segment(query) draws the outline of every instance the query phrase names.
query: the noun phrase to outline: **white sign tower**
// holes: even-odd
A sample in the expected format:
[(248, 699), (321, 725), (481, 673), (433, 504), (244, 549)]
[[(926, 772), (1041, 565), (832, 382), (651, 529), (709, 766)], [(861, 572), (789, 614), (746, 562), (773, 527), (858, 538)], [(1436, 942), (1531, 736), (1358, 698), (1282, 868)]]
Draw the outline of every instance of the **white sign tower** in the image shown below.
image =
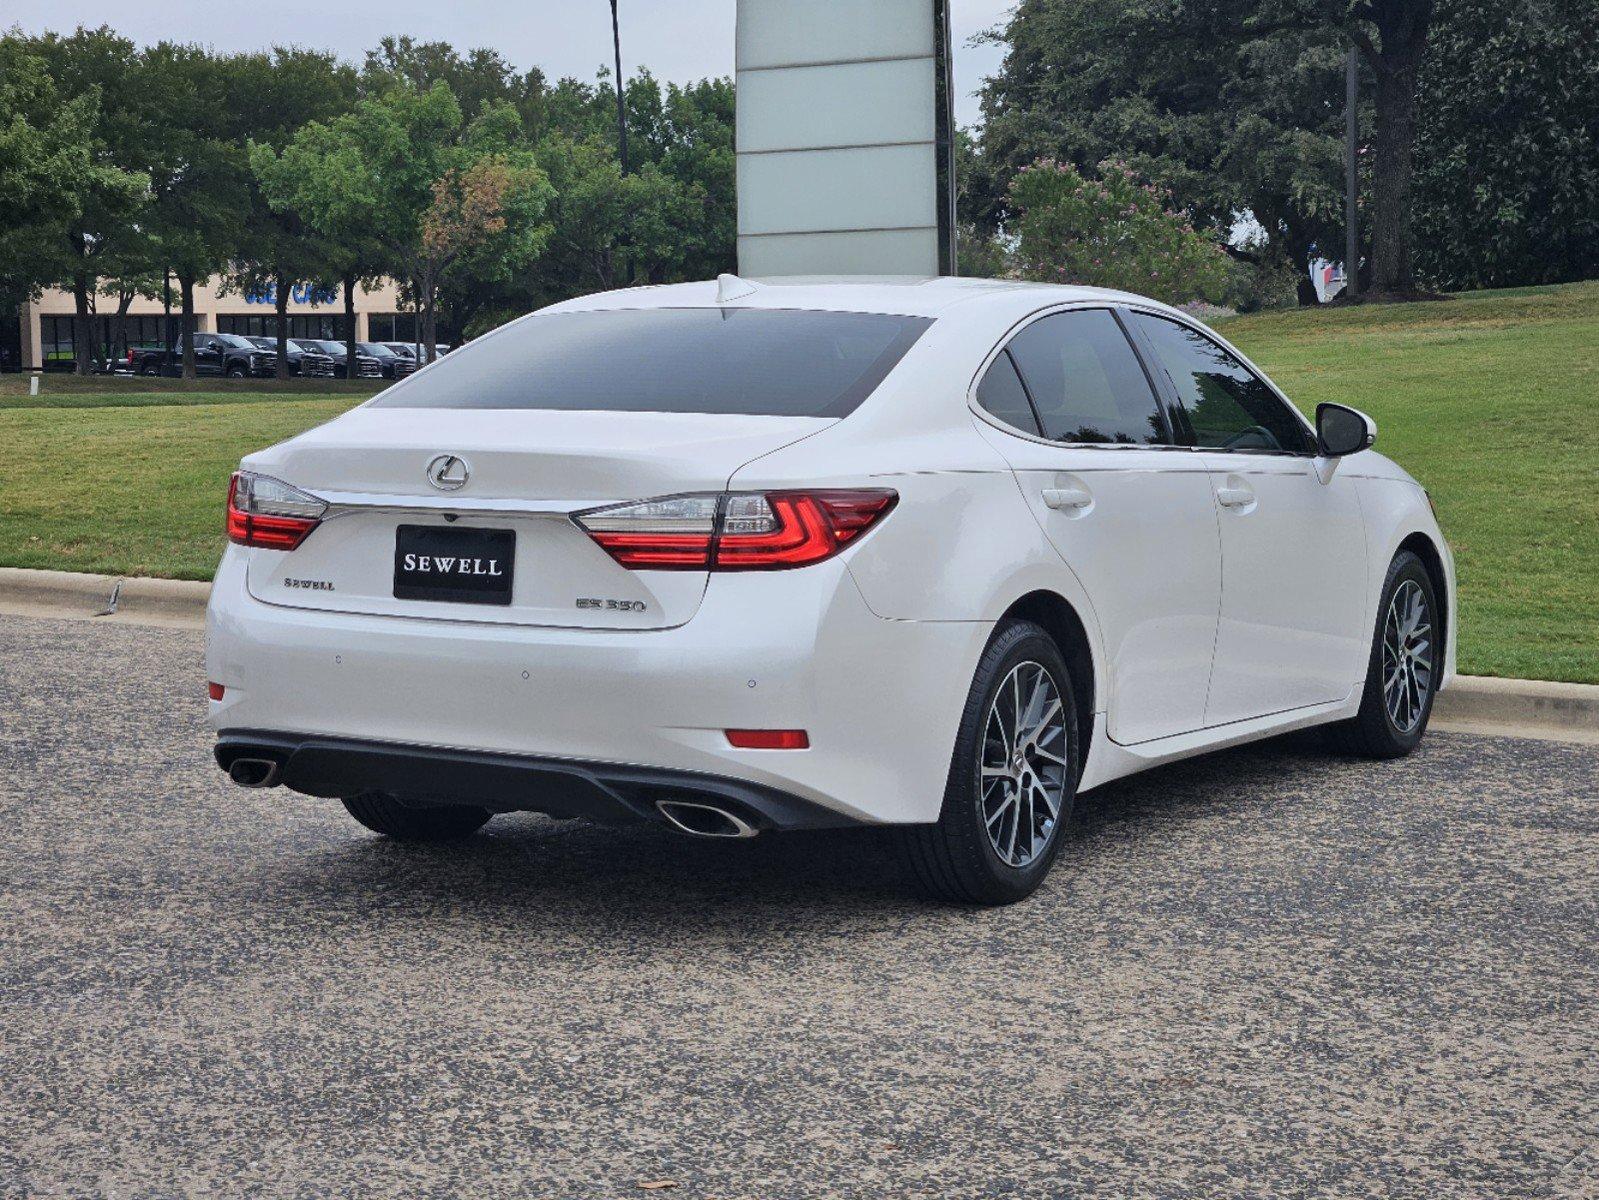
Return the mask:
[(930, 275), (954, 273), (954, 178), (947, 0), (738, 0), (736, 37), (738, 236), (739, 274), (749, 277), (792, 275)]

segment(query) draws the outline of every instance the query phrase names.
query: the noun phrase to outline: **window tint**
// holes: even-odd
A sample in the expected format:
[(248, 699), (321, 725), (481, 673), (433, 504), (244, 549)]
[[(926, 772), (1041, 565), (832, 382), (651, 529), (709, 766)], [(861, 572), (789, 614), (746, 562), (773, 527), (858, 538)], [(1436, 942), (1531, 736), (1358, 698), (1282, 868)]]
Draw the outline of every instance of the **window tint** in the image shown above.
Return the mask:
[(1134, 313), (1131, 319), (1150, 341), (1157, 362), (1171, 380), (1196, 446), (1255, 452), (1304, 452), (1311, 448), (1304, 426), (1269, 387), (1223, 348), (1194, 329), (1166, 319)]
[(1069, 442), (1119, 444), (1160, 444), (1166, 440), (1155, 397), (1140, 364), (1114, 316), (1106, 309), (1064, 312), (1038, 320), (1018, 334), (1008, 346), (1030, 393), (1046, 438)]
[(1010, 355), (1008, 351), (1002, 351), (989, 368), (978, 387), (977, 397), (979, 405), (1001, 422), (1035, 436), (1040, 434), (1039, 425)]
[(892, 315), (801, 310), (645, 309), (560, 313), (537, 316), (503, 332), (467, 344), (423, 372), (383, 393), (373, 404), (388, 407), (588, 410), (842, 417), (856, 409), (932, 322), (927, 319)]

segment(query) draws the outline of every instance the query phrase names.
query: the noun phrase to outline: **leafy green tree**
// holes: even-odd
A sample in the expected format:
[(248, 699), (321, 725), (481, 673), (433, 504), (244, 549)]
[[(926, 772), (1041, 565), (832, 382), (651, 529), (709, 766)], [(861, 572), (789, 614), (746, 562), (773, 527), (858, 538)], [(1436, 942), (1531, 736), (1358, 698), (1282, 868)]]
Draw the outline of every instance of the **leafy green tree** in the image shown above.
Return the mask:
[(1409, 200), (1416, 126), (1416, 82), (1431, 27), (1432, 0), (1214, 0), (1196, 4), (1146, 0), (1022, 0), (1006, 26), (990, 36), (1010, 46), (1003, 68), (985, 87), (983, 147), (990, 175), (966, 196), (966, 216), (989, 227), (1004, 223), (1010, 177), (1043, 156), (1087, 168), (1113, 154), (1170, 191), (1217, 240), (1225, 240), (1239, 212), (1251, 212), (1289, 259), (1304, 264), (1313, 246), (1341, 243), (1343, 64), (1349, 47), (1358, 46), (1370, 78), (1375, 129), (1371, 152), (1374, 287), (1382, 293), (1403, 294), (1414, 290)]
[(1230, 262), (1214, 241), (1195, 231), (1185, 214), (1166, 209), (1159, 189), (1141, 181), (1127, 165), (1110, 160), (1101, 165), (1098, 179), (1086, 177), (1072, 165), (1043, 161), (1018, 173), (1011, 186), (1010, 204), (1017, 215), (1015, 265), (1020, 276), (1048, 282), (1073, 283), (1132, 291), (1176, 304), (1202, 299), (1219, 300), (1230, 283)]
[(82, 194), (94, 174), (93, 133), (97, 114), (95, 98), (83, 95), (69, 100), (61, 95), (49, 73), (47, 61), (18, 33), (0, 35), (0, 300), (8, 308), (37, 295), (58, 253), (60, 230), (64, 222), (80, 215)]
[(1452, 289), (1566, 282), (1599, 276), (1599, 26), (1591, 0), (1440, 0), (1431, 53), (1422, 73), (1415, 204), (1418, 272), (1430, 283)]
[(58, 284), (72, 291), (75, 301), (74, 340), (77, 372), (89, 372), (94, 352), (92, 331), (102, 276), (134, 270), (146, 243), (137, 221), (148, 196), (149, 178), (137, 170), (137, 124), (128, 114), (137, 88), (126, 65), (134, 46), (103, 28), (29, 39), (7, 34), (0, 68), (0, 90), (12, 96), (15, 120), (6, 141), (17, 151), (30, 144), (52, 177), (40, 192), (49, 202), (29, 201), (19, 191), (30, 186), (31, 166), (24, 155), (13, 166), (0, 160), (0, 171), (20, 194), (6, 205), (13, 212), (5, 238), (18, 262), (26, 262), (25, 278), (4, 289), (16, 296), (34, 294), (42, 284)]
[(1309, 36), (1301, 25), (1261, 32), (1252, 28), (1259, 6), (1242, 0), (1217, 0), (1201, 5), (1157, 3), (1153, 0), (1022, 0), (1006, 27), (988, 35), (1009, 45), (1002, 69), (985, 84), (979, 161), (963, 160), (963, 215), (981, 228), (994, 229), (1010, 218), (1010, 183), (1017, 173), (1041, 158), (1069, 162), (1084, 171), (1113, 156), (1170, 193), (1212, 239), (1225, 244), (1239, 212), (1252, 212), (1284, 255), (1305, 264), (1314, 245), (1327, 243), (1340, 234), (1342, 110), (1331, 101), (1342, 94), (1344, 44), (1328, 30)]
[(45, 34), (33, 42), (63, 95), (86, 100), (94, 112), (91, 140), (92, 170), (81, 186), (76, 210), (65, 213), (60, 224), (54, 267), (46, 281), (68, 289), (74, 297), (75, 371), (87, 375), (96, 356), (93, 332), (103, 277), (144, 273), (151, 244), (140, 225), (150, 198), (150, 177), (143, 169), (146, 131), (140, 117), (142, 75), (133, 43), (104, 27), (93, 29), (80, 28), (70, 35)]
[(241, 243), (244, 217), (249, 208), (249, 179), (244, 140), (238, 125), (249, 111), (250, 98), (230, 75), (227, 63), (200, 47), (164, 42), (144, 51), (141, 69), (145, 74), (143, 104), (148, 124), (148, 160), (153, 196), (147, 219), (161, 262), (178, 281), (182, 316), (182, 377), (195, 377), (192, 337), (195, 329), (194, 289), (198, 284), (223, 271)]
[(524, 142), (520, 120), (512, 106), (494, 103), (468, 121), (448, 85), (440, 81), (422, 93), (402, 81), (381, 94), (364, 99), (348, 114), (304, 126), (273, 164), (257, 149), (256, 170), (277, 203), (292, 204), (324, 235), (342, 244), (357, 244), (363, 236), (380, 249), (386, 267), (407, 282), (421, 309), (425, 345), (432, 346), (436, 339), (439, 288), (462, 275), (500, 276), (530, 264), (542, 248), (549, 232), (542, 219), (549, 200), (549, 185)]
[[(228, 271), (229, 286), (246, 293), (272, 294), (276, 311), (277, 377), (284, 380), (289, 374), (287, 305), (295, 285), (330, 286), (339, 280), (337, 270), (343, 247), (333, 245), (314, 231), (301, 213), (282, 195), (270, 198), (255, 167), (257, 146), (280, 152), (305, 125), (337, 116), (355, 104), (357, 81), (356, 73), (330, 53), (279, 47), (270, 52), (235, 56), (228, 65), (233, 90), (249, 96), (247, 143), (252, 157), (249, 181), (249, 213)], [(348, 321), (347, 338), (354, 340), (353, 322)], [(353, 372), (356, 359), (352, 352), (348, 360)]]

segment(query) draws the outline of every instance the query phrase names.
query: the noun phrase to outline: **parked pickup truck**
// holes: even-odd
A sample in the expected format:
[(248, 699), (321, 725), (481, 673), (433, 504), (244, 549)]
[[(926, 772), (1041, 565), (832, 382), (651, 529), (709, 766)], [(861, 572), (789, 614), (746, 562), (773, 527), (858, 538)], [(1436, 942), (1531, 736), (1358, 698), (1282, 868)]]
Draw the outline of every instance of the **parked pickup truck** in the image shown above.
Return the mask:
[[(286, 339), (289, 376), (332, 378), (337, 372), (332, 358), (319, 352), (312, 352), (302, 349), (294, 338)], [(259, 348), (276, 353), (277, 338), (268, 336), (247, 335), (249, 340)]]
[[(261, 349), (242, 335), (200, 332), (192, 335), (196, 373), (201, 376), (256, 377), (272, 377), (276, 370), (276, 354)], [(126, 362), (135, 374), (177, 376), (181, 374), (182, 354), (176, 347), (145, 346), (129, 348)]]
[[(318, 352), (332, 358), (336, 375), (341, 378), (347, 377), (347, 347), (344, 342), (330, 339), (292, 339), (307, 353)], [(383, 374), (381, 365), (377, 359), (360, 351), (358, 343), (356, 378), (381, 378)]]

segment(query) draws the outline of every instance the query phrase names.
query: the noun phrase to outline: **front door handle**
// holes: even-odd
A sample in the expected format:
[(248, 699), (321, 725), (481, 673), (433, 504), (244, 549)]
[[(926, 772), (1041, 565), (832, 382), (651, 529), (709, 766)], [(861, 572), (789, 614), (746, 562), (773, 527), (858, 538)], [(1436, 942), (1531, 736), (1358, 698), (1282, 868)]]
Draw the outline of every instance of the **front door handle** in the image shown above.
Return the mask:
[(1042, 496), (1047, 507), (1057, 510), (1079, 510), (1088, 508), (1092, 503), (1092, 497), (1086, 489), (1079, 487), (1043, 489)]
[(1254, 504), (1256, 498), (1252, 490), (1246, 487), (1224, 486), (1216, 488), (1217, 501), (1223, 508), (1236, 509), (1247, 508)]

